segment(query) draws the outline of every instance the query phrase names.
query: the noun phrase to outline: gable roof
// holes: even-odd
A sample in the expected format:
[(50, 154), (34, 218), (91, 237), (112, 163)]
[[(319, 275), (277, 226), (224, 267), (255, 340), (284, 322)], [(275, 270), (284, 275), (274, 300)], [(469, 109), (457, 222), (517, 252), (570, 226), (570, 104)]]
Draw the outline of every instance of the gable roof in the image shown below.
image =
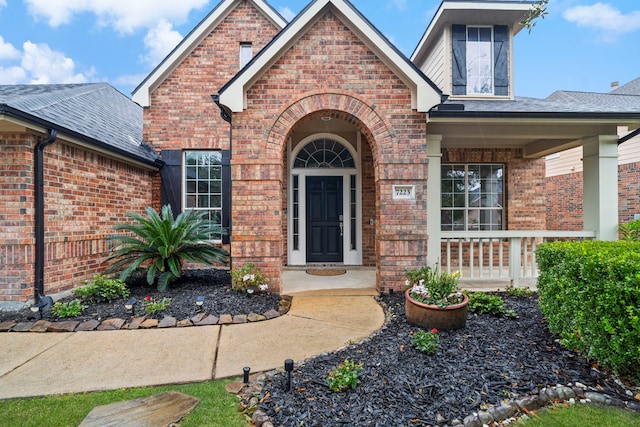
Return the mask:
[[(198, 47), (201, 43), (238, 5), (243, 0), (222, 0), (169, 54), (142, 82), (132, 93), (132, 99), (142, 107), (146, 107), (150, 106), (150, 95), (175, 69), (187, 57)], [(283, 17), (264, 0), (246, 0), (251, 2), (276, 28), (281, 29), (285, 27), (287, 22)]]
[(376, 54), (412, 91), (413, 107), (421, 112), (425, 112), (441, 102), (442, 93), (438, 87), (432, 82), (394, 46), (347, 0), (313, 0), (244, 68), (219, 91), (219, 103), (233, 112), (241, 112), (246, 106), (246, 92), (257, 79), (290, 48), (293, 44), (317, 22), (326, 11), (330, 10)]
[(610, 94), (617, 95), (623, 94), (624, 95), (636, 95), (640, 96), (640, 76), (630, 82), (608, 93)]
[(20, 123), (27, 127), (34, 126), (58, 130), (61, 138), (66, 137), (91, 146), (96, 150), (158, 167), (156, 154), (142, 142), (142, 109), (121, 93), (107, 83), (89, 84), (16, 85), (6, 86), (0, 84), (0, 118), (7, 118)]
[(443, 34), (444, 26), (455, 24), (493, 25), (498, 24), (511, 24), (514, 29), (513, 35), (517, 34), (523, 27), (520, 23), (532, 6), (533, 1), (515, 0), (443, 0), (411, 56), (411, 61), (418, 64), (424, 62), (426, 53), (434, 44), (435, 39)]

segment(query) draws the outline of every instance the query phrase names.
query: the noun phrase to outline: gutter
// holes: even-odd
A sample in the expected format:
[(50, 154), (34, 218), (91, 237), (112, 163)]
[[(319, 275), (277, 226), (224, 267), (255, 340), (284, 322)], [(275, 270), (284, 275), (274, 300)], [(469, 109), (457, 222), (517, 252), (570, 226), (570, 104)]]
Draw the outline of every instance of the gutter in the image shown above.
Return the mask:
[(51, 297), (44, 297), (44, 278), (45, 256), (45, 226), (44, 203), (44, 149), (55, 142), (57, 138), (57, 134), (56, 130), (50, 128), (48, 131), (48, 138), (37, 143), (34, 148), (34, 172), (35, 224), (35, 287), (34, 291), (35, 295), (35, 299), (37, 303), (44, 302)]
[(639, 128), (634, 131), (622, 137), (618, 140), (618, 146), (627, 141), (633, 138), (638, 135), (640, 135), (640, 128)]

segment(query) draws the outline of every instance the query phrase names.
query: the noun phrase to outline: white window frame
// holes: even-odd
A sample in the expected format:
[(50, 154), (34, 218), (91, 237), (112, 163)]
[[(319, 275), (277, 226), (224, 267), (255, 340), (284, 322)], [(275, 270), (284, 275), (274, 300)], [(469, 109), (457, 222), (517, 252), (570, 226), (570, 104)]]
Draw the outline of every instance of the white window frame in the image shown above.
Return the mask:
[[(492, 26), (467, 26), (466, 29), (466, 67), (467, 95), (482, 96), (493, 95), (495, 94), (494, 69), (494, 30)], [(475, 30), (479, 31), (481, 29), (489, 29), (490, 33), (489, 50), (489, 73), (491, 88), (489, 92), (473, 91), (474, 87), (473, 83), (475, 79), (471, 75), (469, 67), (473, 61), (470, 61), (470, 54), (478, 49), (471, 49), (474, 43), (482, 43), (469, 40), (469, 34), (470, 30)], [(478, 74), (477, 78), (482, 78), (487, 76)]]
[[(209, 219), (222, 226), (223, 206), (223, 193), (222, 156), (222, 151), (218, 150), (188, 150), (183, 152), (183, 161), (182, 196), (183, 210), (189, 210), (206, 211)], [(217, 153), (219, 156), (219, 164), (211, 165), (207, 168), (217, 168), (219, 178), (211, 178), (211, 170), (208, 174), (208, 179), (190, 179), (188, 168), (193, 166), (187, 164), (187, 159), (189, 155), (194, 153), (198, 154)], [(199, 192), (198, 181), (207, 183), (206, 187), (211, 188), (211, 183), (219, 182), (219, 193), (215, 192)], [(198, 196), (208, 196), (209, 206), (198, 206)], [(212, 207), (210, 204), (212, 197), (219, 197), (219, 205)], [(222, 242), (222, 235), (218, 235), (211, 239), (212, 242), (218, 243)], [(195, 187), (193, 192), (189, 192), (189, 183), (194, 183)], [(216, 215), (219, 221), (214, 221)], [(196, 165), (196, 169), (201, 168)]]
[(241, 42), (239, 49), (239, 61), (240, 69), (244, 68), (252, 59), (253, 55), (252, 43), (248, 42)]

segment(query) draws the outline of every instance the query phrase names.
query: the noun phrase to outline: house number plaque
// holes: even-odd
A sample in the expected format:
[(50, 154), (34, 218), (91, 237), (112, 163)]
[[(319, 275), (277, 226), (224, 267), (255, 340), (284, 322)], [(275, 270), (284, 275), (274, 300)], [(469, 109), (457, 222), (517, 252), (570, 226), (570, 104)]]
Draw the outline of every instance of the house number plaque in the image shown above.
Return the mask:
[(393, 200), (415, 200), (415, 185), (393, 185)]

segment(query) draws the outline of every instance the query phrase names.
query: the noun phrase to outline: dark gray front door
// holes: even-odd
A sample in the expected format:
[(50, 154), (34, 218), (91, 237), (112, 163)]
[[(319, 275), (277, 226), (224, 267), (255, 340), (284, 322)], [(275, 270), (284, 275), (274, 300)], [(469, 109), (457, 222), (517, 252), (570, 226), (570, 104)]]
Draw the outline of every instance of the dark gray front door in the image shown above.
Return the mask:
[(306, 214), (307, 233), (306, 252), (306, 262), (343, 262), (343, 177), (315, 177), (308, 176), (306, 180), (306, 199), (307, 203)]

